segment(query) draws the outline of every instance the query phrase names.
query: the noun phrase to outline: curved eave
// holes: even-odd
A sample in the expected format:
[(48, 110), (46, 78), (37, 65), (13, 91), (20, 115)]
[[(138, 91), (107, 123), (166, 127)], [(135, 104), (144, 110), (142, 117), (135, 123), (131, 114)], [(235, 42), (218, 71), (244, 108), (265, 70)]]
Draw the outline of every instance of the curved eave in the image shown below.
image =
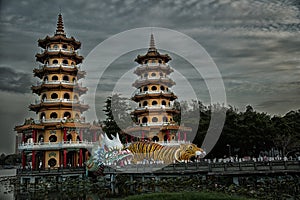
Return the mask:
[(140, 115), (148, 113), (164, 113), (179, 114), (180, 112), (180, 111), (173, 109), (166, 109), (159, 108), (155, 109), (149, 109), (135, 110), (132, 112), (130, 113), (133, 115)]
[(44, 67), (40, 69), (35, 68), (35, 69), (33, 70), (34, 76), (38, 77), (42, 79), (45, 74), (50, 74), (63, 73), (61, 72), (72, 75), (77, 76), (78, 79), (84, 78), (86, 74), (86, 72), (85, 71), (81, 71), (76, 67), (72, 68), (68, 68), (60, 66), (61, 67)]
[(71, 37), (69, 38), (63, 35), (55, 35), (51, 37), (49, 36), (47, 36), (43, 39), (39, 39), (38, 42), (38, 46), (45, 49), (50, 43), (54, 43), (55, 42), (59, 43), (64, 42), (70, 44), (74, 47), (75, 50), (79, 49), (81, 46), (81, 42), (76, 40), (74, 37)]
[(28, 130), (36, 129), (43, 130), (44, 128), (44, 126), (42, 125), (33, 124), (29, 124), (27, 125), (23, 125), (15, 126), (14, 130), (18, 132), (19, 133), (23, 131)]
[(56, 128), (90, 128), (91, 125), (88, 123), (80, 123), (72, 122), (68, 122), (62, 123), (62, 122), (58, 124), (57, 123)]
[(56, 90), (66, 89), (77, 92), (81, 95), (87, 92), (89, 90), (85, 87), (82, 87), (78, 85), (74, 86), (73, 85), (61, 84), (41, 84), (43, 85), (36, 86), (32, 86), (31, 88), (32, 92), (37, 94), (40, 95), (43, 91)]
[(83, 58), (84, 59), (82, 56), (76, 55), (78, 54), (74, 52), (72, 53), (60, 51), (54, 52), (44, 51), (46, 52), (36, 54), (36, 61), (43, 63), (44, 63), (46, 59), (51, 58), (68, 58), (73, 60), (78, 64), (82, 63)]
[(144, 132), (149, 132), (153, 130), (161, 130), (159, 131), (172, 130), (178, 131), (191, 132), (192, 130), (192, 128), (183, 126), (181, 126), (174, 124), (175, 125), (169, 124), (171, 125), (166, 125), (148, 126), (139, 126), (129, 127), (124, 130), (125, 133), (137, 132), (146, 131)]
[(150, 93), (152, 94), (146, 93), (148, 94), (137, 95), (137, 94), (131, 98), (132, 100), (137, 102), (144, 99), (157, 98), (166, 98), (172, 100), (170, 101), (177, 99), (177, 96), (173, 93)]
[(140, 66), (142, 67), (137, 67), (134, 72), (136, 74), (139, 76), (140, 76), (146, 72), (153, 71), (153, 70), (156, 71), (161, 71), (167, 74), (168, 75), (173, 72), (175, 71), (170, 67), (168, 66), (169, 67), (153, 66)]
[(89, 109), (89, 106), (85, 104), (74, 103), (58, 102), (52, 102), (54, 103), (49, 103), (31, 104), (29, 107), (29, 109), (33, 111), (38, 112), (42, 109), (45, 108), (59, 108), (57, 109), (64, 108), (70, 108), (82, 111), (83, 112)]
[(134, 87), (139, 88), (139, 87), (151, 84), (161, 84), (165, 85), (169, 87), (171, 87), (176, 84), (172, 79), (146, 79), (144, 80), (137, 80), (131, 85)]
[(136, 59), (135, 58), (135, 62), (140, 63), (138, 64), (142, 64), (145, 60), (152, 59), (159, 59), (159, 58), (163, 60), (166, 63), (171, 60), (171, 57), (167, 54), (161, 54), (157, 51), (149, 51), (151, 52), (147, 52), (147, 54), (143, 55), (138, 55)]

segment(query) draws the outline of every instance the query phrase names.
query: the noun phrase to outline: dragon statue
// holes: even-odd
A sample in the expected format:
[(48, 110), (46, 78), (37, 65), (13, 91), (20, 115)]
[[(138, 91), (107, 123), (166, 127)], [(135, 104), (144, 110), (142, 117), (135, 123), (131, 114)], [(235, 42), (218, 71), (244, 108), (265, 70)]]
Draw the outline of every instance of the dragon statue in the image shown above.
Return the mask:
[(94, 173), (96, 175), (103, 175), (104, 166), (112, 166), (123, 167), (127, 165), (134, 164), (141, 162), (146, 160), (166, 164), (170, 164), (176, 162), (183, 162), (189, 160), (193, 157), (204, 157), (206, 154), (204, 150), (191, 143), (179, 144), (167, 145), (163, 145), (158, 143), (146, 141), (142, 141), (136, 142), (131, 143), (126, 146), (122, 144), (119, 138), (119, 135), (117, 134), (110, 139), (106, 134), (99, 136), (99, 142), (92, 150), (92, 155), (86, 163), (87, 170)]

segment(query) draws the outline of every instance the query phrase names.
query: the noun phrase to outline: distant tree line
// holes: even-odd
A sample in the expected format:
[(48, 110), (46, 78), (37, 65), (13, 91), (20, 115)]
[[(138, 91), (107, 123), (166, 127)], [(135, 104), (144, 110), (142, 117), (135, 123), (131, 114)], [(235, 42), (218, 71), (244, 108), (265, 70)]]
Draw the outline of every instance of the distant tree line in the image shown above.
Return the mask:
[(16, 165), (20, 163), (21, 163), (21, 154), (13, 154), (7, 155), (3, 153), (0, 156), (0, 165)]
[[(209, 158), (229, 156), (236, 156), (240, 157), (249, 156), (253, 157), (264, 156), (284, 156), (295, 155), (300, 149), (300, 110), (293, 110), (282, 116), (271, 116), (270, 114), (255, 111), (253, 107), (248, 105), (244, 111), (240, 111), (232, 106), (227, 107), (220, 105), (214, 105), (206, 106), (199, 101), (194, 100), (190, 102), (184, 101), (179, 102), (175, 101), (173, 105), (174, 109), (181, 110), (180, 114), (174, 116), (174, 120), (179, 124), (184, 122), (184, 125), (190, 127), (197, 131), (195, 138), (191, 138), (192, 142), (200, 147), (204, 139), (210, 124), (211, 117), (213, 112), (221, 112), (226, 113), (225, 123), (220, 138), (212, 150), (207, 156)], [(128, 99), (122, 97), (118, 94), (115, 94), (107, 98), (103, 111), (106, 113), (106, 119), (101, 122), (103, 125), (103, 131), (109, 135), (122, 132), (125, 128), (132, 125), (136, 120), (134, 116), (130, 116), (130, 111), (134, 110), (128, 105)], [(122, 142), (125, 142), (126, 133), (121, 136)]]

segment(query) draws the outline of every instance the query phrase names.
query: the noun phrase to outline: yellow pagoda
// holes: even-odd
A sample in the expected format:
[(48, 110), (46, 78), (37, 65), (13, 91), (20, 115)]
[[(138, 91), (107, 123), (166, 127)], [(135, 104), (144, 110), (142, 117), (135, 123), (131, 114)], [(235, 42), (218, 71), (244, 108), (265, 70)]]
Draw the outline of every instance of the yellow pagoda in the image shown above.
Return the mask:
[(80, 96), (87, 92), (87, 88), (78, 82), (85, 77), (85, 72), (79, 68), (84, 58), (77, 53), (82, 44), (73, 37), (67, 37), (64, 29), (63, 18), (59, 13), (56, 31), (53, 36), (47, 36), (43, 39), (38, 39), (38, 45), (41, 49), (41, 53), (36, 53), (36, 61), (41, 65), (33, 70), (34, 76), (40, 79), (39, 83), (31, 87), (33, 93), (37, 94), (39, 98), (35, 102), (29, 106), (29, 110), (36, 112), (36, 119), (27, 119), (23, 125), (14, 127), (19, 136), (18, 150), (22, 153), (22, 169), (39, 170), (48, 169), (83, 168), (84, 163), (90, 155), (88, 149), (92, 148), (93, 144), (97, 139), (97, 133), (101, 130), (99, 126), (86, 123), (82, 113), (90, 108), (80, 100)]
[(150, 47), (145, 55), (138, 55), (135, 60), (139, 65), (134, 72), (139, 78), (133, 83), (133, 87), (137, 88), (136, 91), (132, 97), (132, 100), (138, 103), (138, 107), (131, 113), (136, 122), (134, 126), (127, 128), (125, 132), (133, 136), (141, 138), (143, 140), (151, 140), (157, 142), (179, 141), (183, 140), (186, 141), (187, 136), (186, 134), (191, 131), (192, 128), (181, 126), (174, 121), (174, 115), (180, 112), (172, 107), (172, 102), (178, 98), (170, 88), (176, 83), (170, 78), (170, 74), (174, 71), (168, 63), (172, 58), (167, 54), (160, 54), (155, 46), (154, 36), (151, 33), (150, 43)]

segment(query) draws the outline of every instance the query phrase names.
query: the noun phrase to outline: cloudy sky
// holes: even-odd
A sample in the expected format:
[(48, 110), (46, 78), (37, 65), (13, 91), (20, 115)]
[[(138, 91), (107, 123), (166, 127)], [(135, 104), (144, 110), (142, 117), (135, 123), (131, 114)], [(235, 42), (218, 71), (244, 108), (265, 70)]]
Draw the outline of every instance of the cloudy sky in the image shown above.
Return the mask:
[[(67, 36), (73, 36), (82, 42), (81, 54), (85, 57), (100, 43), (111, 36), (130, 29), (142, 27), (162, 27), (178, 31), (192, 38), (202, 45), (218, 67), (224, 82), (228, 104), (232, 105), (243, 111), (246, 105), (250, 104), (258, 111), (278, 115), (282, 115), (291, 110), (300, 108), (300, 83), (299, 79), (300, 73), (300, 5), (299, 1), (255, 0), (204, 0), (200, 1), (194, 0), (179, 1), (169, 0), (162, 1), (148, 0), (127, 0), (87, 1), (83, 0), (65, 1), (40, 1), (34, 0), (20, 1), (0, 0), (0, 93), (1, 97), (0, 118), (1, 133), (0, 152), (12, 153), (14, 149), (14, 126), (24, 122), (24, 118), (35, 117), (33, 112), (28, 112), (28, 105), (34, 101), (37, 97), (30, 93), (30, 86), (37, 81), (33, 76), (32, 69), (37, 66), (34, 55), (41, 50), (37, 46), (37, 39), (53, 34), (56, 28), (57, 14), (62, 11)], [(142, 54), (146, 51), (135, 51), (119, 58), (109, 69), (117, 72), (124, 61), (127, 66), (136, 66), (133, 60), (137, 54)], [(203, 101), (209, 104), (209, 96), (200, 75), (194, 77), (192, 73), (186, 73), (190, 81), (199, 82), (199, 92)], [(173, 59), (171, 64), (176, 69), (190, 69), (187, 62), (179, 56), (171, 55)], [(106, 73), (112, 75), (117, 73)]]

